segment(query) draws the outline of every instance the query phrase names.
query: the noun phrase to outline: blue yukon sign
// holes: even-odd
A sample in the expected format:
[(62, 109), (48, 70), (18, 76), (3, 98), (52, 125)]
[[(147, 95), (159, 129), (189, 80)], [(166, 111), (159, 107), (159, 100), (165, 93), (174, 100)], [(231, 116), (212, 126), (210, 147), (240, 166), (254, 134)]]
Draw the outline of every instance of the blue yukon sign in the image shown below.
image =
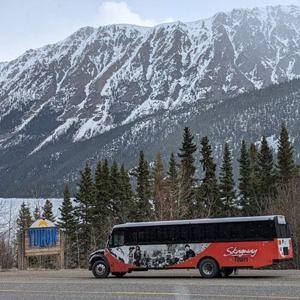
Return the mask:
[(29, 228), (28, 233), (29, 242), (29, 246), (30, 248), (35, 247), (40, 247), (38, 248), (47, 247), (53, 247), (57, 245), (58, 241), (58, 228), (54, 227), (49, 227), (47, 228)]
[(19, 260), (19, 269), (26, 269), (28, 265), (28, 262), (27, 258), (31, 256), (56, 255), (57, 265), (63, 268), (64, 264), (64, 235), (62, 231), (52, 222), (48, 220), (44, 219), (39, 219), (32, 224), (29, 229), (26, 230), (22, 236), (22, 241), (20, 245)]
[(37, 251), (35, 250), (41, 249), (42, 251), (47, 250), (44, 248), (52, 248), (60, 245), (60, 235), (59, 230), (51, 221), (44, 219), (39, 219), (33, 223), (27, 231), (25, 241), (26, 247), (29, 250)]

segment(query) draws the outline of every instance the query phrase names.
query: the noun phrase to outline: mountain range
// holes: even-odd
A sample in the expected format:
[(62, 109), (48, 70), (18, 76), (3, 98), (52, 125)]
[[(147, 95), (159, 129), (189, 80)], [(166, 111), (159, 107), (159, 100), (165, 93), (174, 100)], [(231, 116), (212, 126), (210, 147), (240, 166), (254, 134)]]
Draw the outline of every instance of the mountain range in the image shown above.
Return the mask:
[(64, 181), (76, 182), (79, 170), (87, 160), (93, 165), (101, 158), (123, 162), (130, 168), (136, 164), (139, 150), (144, 149), (148, 159), (152, 161), (156, 152), (160, 150), (166, 162), (171, 151), (177, 151), (180, 144), (183, 127), (188, 126), (192, 128), (197, 144), (203, 135), (208, 135), (212, 143), (216, 157), (220, 158), (224, 141), (230, 142), (235, 158), (242, 138), (259, 143), (262, 133), (266, 136), (276, 152), (277, 134), (282, 121), (286, 122), (298, 153), (300, 153), (299, 127), (300, 53), (300, 8), (295, 6), (276, 6), (271, 7), (248, 9), (236, 9), (227, 13), (221, 12), (210, 18), (193, 22), (176, 22), (147, 28), (131, 25), (113, 25), (96, 28), (88, 27), (82, 28), (64, 40), (35, 50), (29, 50), (15, 60), (0, 63), (0, 196), (42, 196), (47, 197), (60, 195)]

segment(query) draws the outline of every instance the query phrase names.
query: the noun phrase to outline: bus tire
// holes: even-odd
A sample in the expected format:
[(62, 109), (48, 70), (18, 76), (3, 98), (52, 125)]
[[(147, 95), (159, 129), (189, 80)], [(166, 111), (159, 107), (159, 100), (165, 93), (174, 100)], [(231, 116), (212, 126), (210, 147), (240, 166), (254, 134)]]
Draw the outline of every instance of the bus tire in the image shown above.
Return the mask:
[(221, 270), (222, 276), (223, 277), (227, 277), (231, 275), (233, 273), (234, 269), (232, 268), (224, 268)]
[(220, 270), (218, 264), (214, 259), (210, 258), (206, 258), (202, 260), (199, 265), (199, 271), (202, 277), (205, 278), (214, 278), (219, 277), (220, 273)]
[(126, 273), (127, 272), (113, 272), (112, 275), (116, 276), (118, 278), (122, 278)]
[(109, 265), (103, 260), (98, 260), (93, 264), (92, 268), (92, 272), (94, 276), (94, 277), (99, 278), (104, 278), (108, 277), (108, 276), (110, 272)]

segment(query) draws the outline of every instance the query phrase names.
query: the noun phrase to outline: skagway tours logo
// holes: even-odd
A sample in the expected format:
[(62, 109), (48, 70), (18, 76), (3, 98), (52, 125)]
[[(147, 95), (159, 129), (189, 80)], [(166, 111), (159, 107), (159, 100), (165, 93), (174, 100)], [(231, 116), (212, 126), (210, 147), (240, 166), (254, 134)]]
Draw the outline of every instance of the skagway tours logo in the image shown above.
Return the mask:
[(255, 257), (258, 251), (258, 249), (247, 249), (234, 247), (230, 247), (226, 249), (226, 253), (224, 253), (224, 256), (227, 257), (234, 257), (236, 262), (247, 262), (249, 257), (253, 258), (254, 257)]

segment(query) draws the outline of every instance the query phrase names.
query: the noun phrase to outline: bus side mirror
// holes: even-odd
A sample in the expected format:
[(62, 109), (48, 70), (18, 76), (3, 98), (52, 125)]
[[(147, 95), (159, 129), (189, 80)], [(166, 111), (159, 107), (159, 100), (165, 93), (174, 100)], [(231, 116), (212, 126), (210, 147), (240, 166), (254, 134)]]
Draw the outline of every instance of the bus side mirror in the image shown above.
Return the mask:
[(107, 246), (110, 248), (113, 246), (112, 243), (112, 235), (110, 234), (108, 238)]

